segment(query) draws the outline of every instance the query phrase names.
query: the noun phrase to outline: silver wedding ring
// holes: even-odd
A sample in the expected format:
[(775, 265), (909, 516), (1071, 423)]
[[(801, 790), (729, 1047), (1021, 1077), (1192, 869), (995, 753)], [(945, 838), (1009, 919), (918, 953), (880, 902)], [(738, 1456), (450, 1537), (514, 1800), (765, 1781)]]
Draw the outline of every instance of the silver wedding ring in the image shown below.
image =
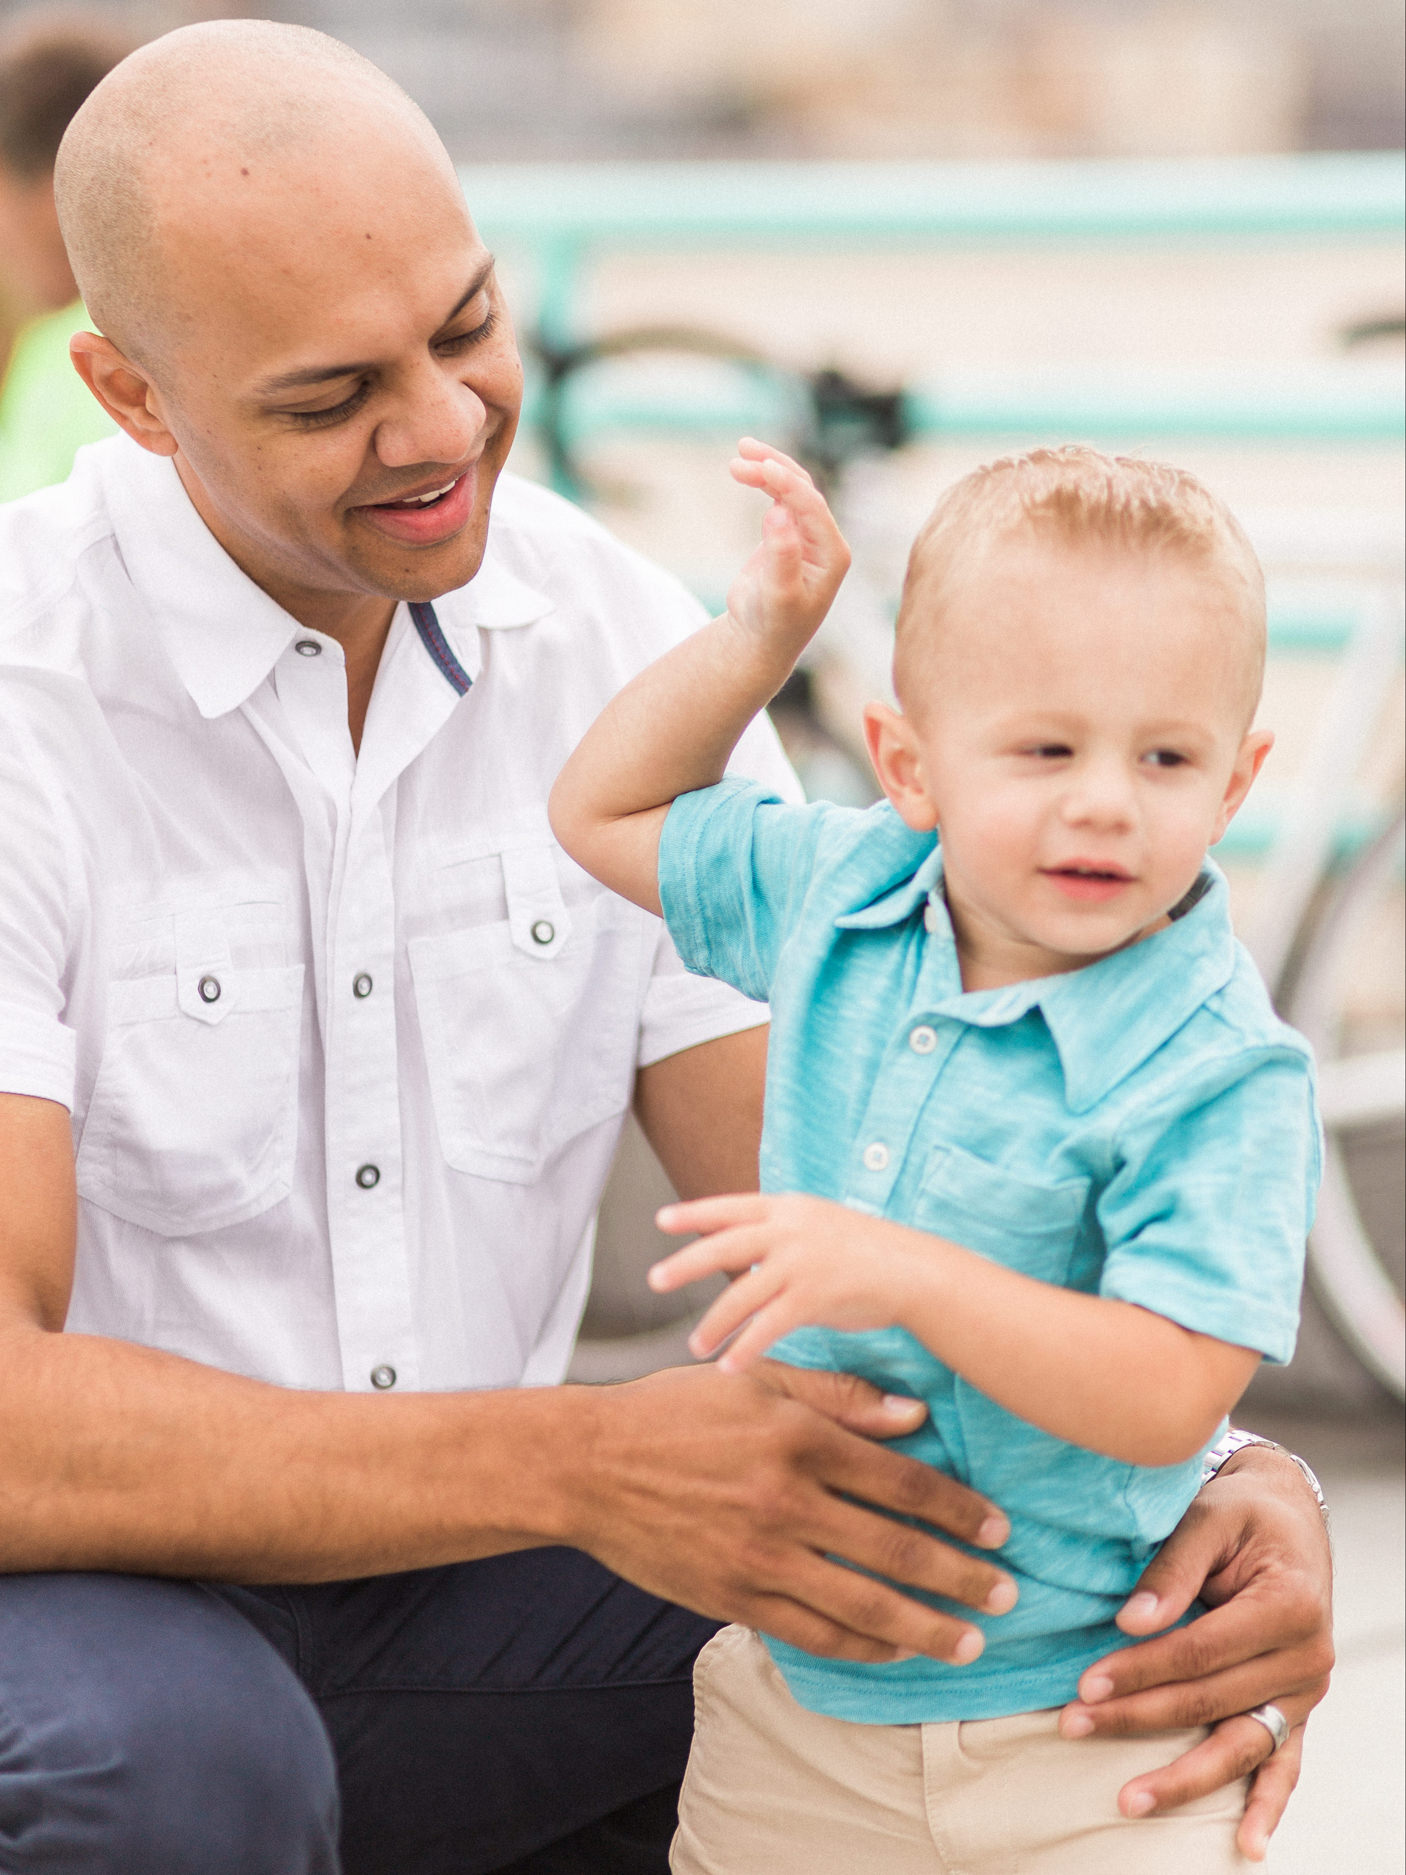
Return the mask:
[(1261, 1723), (1269, 1732), (1274, 1742), (1272, 1755), (1282, 1749), (1289, 1739), (1291, 1729), (1288, 1721), (1280, 1709), (1272, 1703), (1267, 1703), (1250, 1711), (1245, 1715)]

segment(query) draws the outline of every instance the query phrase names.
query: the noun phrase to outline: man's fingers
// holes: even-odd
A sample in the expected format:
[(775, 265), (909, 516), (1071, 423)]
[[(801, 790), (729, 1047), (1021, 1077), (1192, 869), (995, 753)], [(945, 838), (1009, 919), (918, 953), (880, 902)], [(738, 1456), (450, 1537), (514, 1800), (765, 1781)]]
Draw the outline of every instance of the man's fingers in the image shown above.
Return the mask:
[[(1132, 1819), (1172, 1810), (1268, 1767), (1273, 1742), (1264, 1726), (1245, 1715), (1220, 1724), (1209, 1736), (1168, 1765), (1129, 1781), (1118, 1794), (1119, 1810)], [(1259, 1793), (1260, 1773), (1251, 1794), (1237, 1837), (1243, 1851), (1258, 1861), (1297, 1779), (1303, 1726), (1299, 1726), (1280, 1754), (1265, 1793)], [(1253, 1838), (1259, 1853), (1252, 1849), (1247, 1838)]]
[(1269, 1700), (1278, 1705), (1292, 1722), (1305, 1717), (1326, 1689), (1326, 1679), (1316, 1679), (1293, 1667), (1292, 1656), (1275, 1653), (1205, 1678), (1153, 1687), (1125, 1698), (1070, 1705), (1061, 1716), (1060, 1731), (1069, 1738), (1089, 1735), (1130, 1736), (1228, 1721)]
[(980, 1548), (997, 1548), (1010, 1537), (1009, 1522), (995, 1505), (934, 1468), (904, 1456), (841, 1439), (814, 1469), (831, 1491), (840, 1491), (886, 1510), (919, 1520)]
[(926, 1531), (878, 1515), (861, 1506), (837, 1503), (821, 1539), (828, 1552), (897, 1584), (935, 1594), (990, 1614), (1003, 1614), (1016, 1604), (1016, 1584), (995, 1564), (938, 1540)]
[[(1090, 1703), (1122, 1696), (1170, 1682), (1196, 1680), (1242, 1664), (1271, 1663), (1270, 1678), (1284, 1671), (1284, 1663), (1304, 1644), (1303, 1670), (1306, 1679), (1326, 1675), (1332, 1660), (1326, 1650), (1321, 1658), (1313, 1643), (1317, 1630), (1306, 1628), (1298, 1634), (1286, 1633), (1278, 1622), (1273, 1631), (1277, 1646), (1264, 1648), (1266, 1627), (1262, 1597), (1249, 1590), (1182, 1627), (1106, 1657), (1086, 1670), (1080, 1681), (1080, 1698)], [(1272, 1684), (1261, 1698), (1274, 1696)]]
[[(775, 1362), (763, 1362), (753, 1371), (753, 1378), (811, 1408), (846, 1429), (867, 1439), (887, 1440), (915, 1432), (927, 1417), (927, 1405), (919, 1399), (881, 1392), (875, 1385), (854, 1375), (830, 1370), (806, 1370)], [(991, 1508), (987, 1501), (969, 1493), (985, 1515)]]
[(1266, 1855), (1269, 1841), (1279, 1823), (1300, 1777), (1305, 1726), (1294, 1727), (1283, 1749), (1264, 1761), (1254, 1774), (1249, 1798), (1237, 1835), (1237, 1843), (1242, 1853), (1252, 1861), (1262, 1861)]
[(806, 1606), (851, 1632), (889, 1644), (906, 1654), (921, 1654), (955, 1664), (967, 1664), (979, 1656), (985, 1644), (980, 1629), (919, 1603), (894, 1588), (816, 1554), (810, 1563), (793, 1571), (796, 1595), (803, 1596)]
[(1213, 1518), (1197, 1515), (1195, 1504), (1151, 1561), (1117, 1618), (1118, 1626), (1128, 1633), (1153, 1633), (1168, 1627), (1184, 1615), (1199, 1595), (1205, 1581), (1224, 1562), (1226, 1533)]
[(747, 1623), (765, 1634), (810, 1653), (832, 1658), (885, 1664), (906, 1656), (906, 1650), (855, 1632), (790, 1599), (778, 1596), (757, 1596), (746, 1612)]

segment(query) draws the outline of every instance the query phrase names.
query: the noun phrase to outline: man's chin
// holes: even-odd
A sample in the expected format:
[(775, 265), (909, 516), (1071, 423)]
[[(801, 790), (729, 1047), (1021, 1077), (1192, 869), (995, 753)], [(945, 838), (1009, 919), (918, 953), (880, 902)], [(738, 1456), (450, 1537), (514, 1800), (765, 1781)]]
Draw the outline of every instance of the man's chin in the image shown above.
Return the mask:
[(402, 548), (382, 554), (359, 551), (355, 560), (363, 585), (385, 598), (408, 602), (430, 602), (467, 584), (478, 573), (485, 552), (485, 538), (475, 530), (465, 530), (463, 534), (430, 548), (409, 552)]

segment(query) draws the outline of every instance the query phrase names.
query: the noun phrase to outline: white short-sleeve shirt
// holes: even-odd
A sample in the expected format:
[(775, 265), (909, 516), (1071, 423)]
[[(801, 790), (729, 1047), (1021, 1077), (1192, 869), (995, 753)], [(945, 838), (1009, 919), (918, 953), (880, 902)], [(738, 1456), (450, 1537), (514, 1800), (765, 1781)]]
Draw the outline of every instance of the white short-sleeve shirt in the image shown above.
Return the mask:
[[(592, 1219), (639, 1066), (765, 1019), (763, 1008), (683, 970), (658, 920), (605, 892), (553, 843), (544, 804), (559, 766), (611, 693), (703, 617), (680, 585), (551, 493), (506, 475), (498, 485), (483, 568), (466, 587), (434, 603), (440, 638), (397, 608), (357, 756), (350, 745), (340, 645), (301, 626), (238, 570), (195, 514), (172, 465), (120, 437), (84, 450), (68, 483), (0, 508), (0, 1090), (50, 1098), (71, 1109), (81, 1208), (70, 1328), (142, 1342), (271, 1382), (301, 1387), (435, 1389), (555, 1382), (564, 1373), (589, 1281)], [(795, 796), (795, 783), (765, 722), (744, 738), (736, 767)]]

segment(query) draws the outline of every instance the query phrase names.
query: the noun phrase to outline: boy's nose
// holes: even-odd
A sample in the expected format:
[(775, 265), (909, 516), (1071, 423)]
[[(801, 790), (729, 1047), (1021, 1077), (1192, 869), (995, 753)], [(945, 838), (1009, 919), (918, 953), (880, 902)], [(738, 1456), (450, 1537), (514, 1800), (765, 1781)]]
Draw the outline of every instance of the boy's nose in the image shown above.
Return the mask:
[(1071, 826), (1096, 826), (1100, 828), (1121, 829), (1131, 825), (1135, 816), (1134, 794), (1130, 779), (1120, 763), (1090, 764), (1073, 775), (1062, 803), (1063, 818)]

